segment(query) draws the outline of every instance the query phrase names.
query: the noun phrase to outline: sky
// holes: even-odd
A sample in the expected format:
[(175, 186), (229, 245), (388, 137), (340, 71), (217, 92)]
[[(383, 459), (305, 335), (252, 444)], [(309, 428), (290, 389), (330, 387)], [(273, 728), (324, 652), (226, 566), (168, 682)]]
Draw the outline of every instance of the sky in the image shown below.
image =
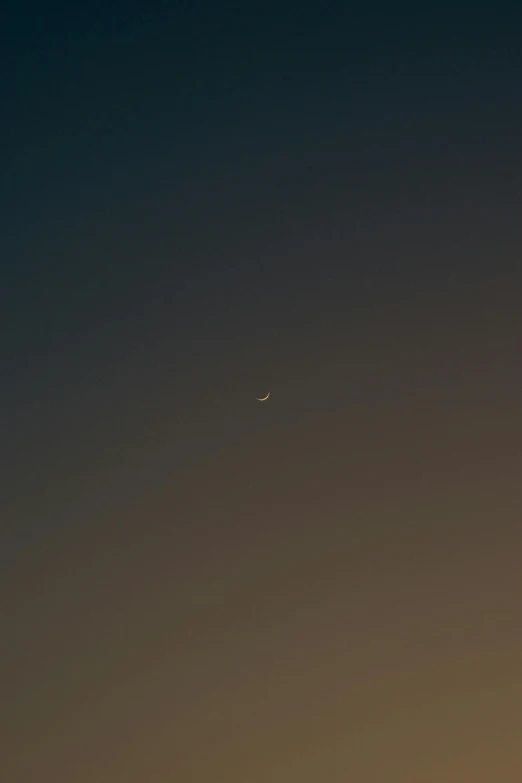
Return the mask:
[(11, 3), (3, 13), (1, 27), (0, 328), (1, 359), (0, 626), (2, 665), (0, 777), (12, 783), (162, 783), (166, 781), (422, 783), (518, 783), (522, 773), (522, 713), (520, 604), (522, 383), (521, 13), (465, 4), (359, 8), (344, 4), (100, 3)]

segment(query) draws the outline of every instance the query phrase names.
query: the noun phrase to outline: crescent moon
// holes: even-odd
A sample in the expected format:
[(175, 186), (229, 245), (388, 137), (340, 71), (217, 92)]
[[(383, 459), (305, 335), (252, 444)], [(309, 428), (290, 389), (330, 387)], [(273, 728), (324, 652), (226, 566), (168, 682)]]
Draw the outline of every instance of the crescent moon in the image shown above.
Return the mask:
[(268, 393), (265, 397), (261, 398), (256, 398), (256, 400), (261, 401), (265, 401), (269, 398), (270, 394), (270, 392), (268, 392)]

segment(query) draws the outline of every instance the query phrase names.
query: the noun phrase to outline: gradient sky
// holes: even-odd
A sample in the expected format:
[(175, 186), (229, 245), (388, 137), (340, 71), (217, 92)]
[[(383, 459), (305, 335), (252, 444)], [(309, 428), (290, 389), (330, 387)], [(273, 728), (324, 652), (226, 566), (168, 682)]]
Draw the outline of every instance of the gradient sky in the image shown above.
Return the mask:
[[(13, 4), (2, 17), (0, 279), (1, 354), (0, 629), (2, 659), (0, 779), (13, 783), (247, 783), (440, 783), (518, 783), (522, 778), (522, 575), (522, 220), (522, 83), (521, 16), (468, 6), (352, 9), (346, 4), (220, 7), (220, 3), (92, 3)], [(271, 390), (267, 404), (254, 401)]]

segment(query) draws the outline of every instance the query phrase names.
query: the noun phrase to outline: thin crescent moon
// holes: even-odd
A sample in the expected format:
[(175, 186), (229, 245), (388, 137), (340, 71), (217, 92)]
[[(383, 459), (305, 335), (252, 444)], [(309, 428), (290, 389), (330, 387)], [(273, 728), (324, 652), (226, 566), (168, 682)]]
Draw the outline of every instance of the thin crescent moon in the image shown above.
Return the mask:
[(265, 397), (261, 398), (256, 398), (256, 400), (261, 401), (265, 401), (269, 398), (270, 394), (270, 392), (268, 392), (268, 393)]

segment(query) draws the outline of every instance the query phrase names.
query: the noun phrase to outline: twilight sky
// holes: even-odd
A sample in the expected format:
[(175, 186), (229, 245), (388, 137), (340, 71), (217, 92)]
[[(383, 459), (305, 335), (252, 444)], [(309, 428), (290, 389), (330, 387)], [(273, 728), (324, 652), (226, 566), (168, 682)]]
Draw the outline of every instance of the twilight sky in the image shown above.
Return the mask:
[(0, 316), (1, 320), (0, 647), (2, 657), (0, 778), (11, 783), (316, 783), (440, 783), (518, 783), (522, 778), (522, 622), (522, 362), (522, 15), (468, 6), (358, 9), (347, 3), (221, 6), (217, 3), (11, 3), (1, 21)]

